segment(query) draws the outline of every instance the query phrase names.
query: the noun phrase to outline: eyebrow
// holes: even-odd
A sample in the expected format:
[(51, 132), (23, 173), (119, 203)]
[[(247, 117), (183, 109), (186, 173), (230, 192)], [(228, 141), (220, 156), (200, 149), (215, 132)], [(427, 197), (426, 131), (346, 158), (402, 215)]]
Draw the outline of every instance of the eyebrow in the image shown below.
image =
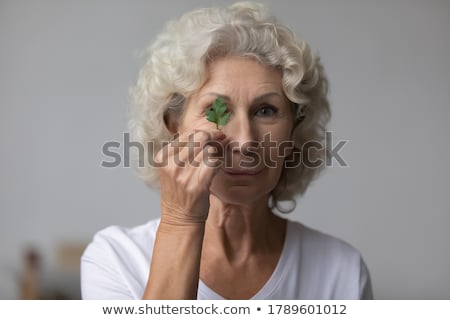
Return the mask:
[[(268, 92), (256, 97), (256, 98), (252, 100), (257, 101), (258, 101), (268, 97), (271, 96), (277, 96), (283, 99), (285, 98), (279, 93), (275, 91), (270, 91), (272, 92)], [(231, 99), (229, 96), (214, 92), (209, 92), (199, 96), (201, 97), (209, 95), (211, 95), (222, 98), (222, 99), (230, 101)]]

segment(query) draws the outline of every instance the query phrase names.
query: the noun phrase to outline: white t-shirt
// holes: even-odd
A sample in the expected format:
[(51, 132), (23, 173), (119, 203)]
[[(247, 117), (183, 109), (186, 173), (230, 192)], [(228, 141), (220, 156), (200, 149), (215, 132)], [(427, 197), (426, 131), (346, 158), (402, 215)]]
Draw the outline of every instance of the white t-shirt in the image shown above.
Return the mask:
[[(279, 261), (272, 275), (266, 283), (251, 299), (289, 300), (304, 299), (308, 300), (331, 299), (372, 299), (372, 292), (370, 278), (368, 270), (359, 252), (348, 244), (340, 240), (309, 228), (298, 222), (288, 221), (284, 245)], [(128, 228), (113, 226), (98, 232), (83, 254), (81, 261), (81, 286), (83, 299), (141, 299), (148, 279), (150, 261), (159, 220), (158, 218), (138, 227)], [(224, 299), (219, 295), (200, 280), (198, 288), (198, 299)]]

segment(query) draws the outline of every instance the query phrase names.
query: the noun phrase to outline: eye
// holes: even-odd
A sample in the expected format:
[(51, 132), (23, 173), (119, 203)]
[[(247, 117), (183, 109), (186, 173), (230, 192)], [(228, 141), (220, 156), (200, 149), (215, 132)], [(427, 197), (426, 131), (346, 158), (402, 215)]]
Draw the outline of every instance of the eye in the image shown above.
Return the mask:
[(262, 117), (272, 117), (276, 115), (278, 111), (279, 110), (275, 107), (270, 105), (264, 105), (262, 106), (256, 110), (255, 115), (255, 116)]

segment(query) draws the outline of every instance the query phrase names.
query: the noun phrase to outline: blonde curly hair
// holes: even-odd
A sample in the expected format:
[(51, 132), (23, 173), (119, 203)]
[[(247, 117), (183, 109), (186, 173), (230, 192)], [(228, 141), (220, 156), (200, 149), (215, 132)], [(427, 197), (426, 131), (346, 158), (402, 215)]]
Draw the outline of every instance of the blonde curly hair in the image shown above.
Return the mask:
[[(164, 117), (168, 111), (181, 114), (185, 100), (205, 83), (208, 64), (219, 58), (229, 56), (247, 57), (255, 59), (265, 65), (281, 70), (283, 91), (295, 109), (295, 114), (302, 118), (297, 121), (292, 136), (295, 147), (299, 151), (306, 141), (316, 141), (325, 147), (320, 150), (316, 149), (309, 151), (309, 156), (324, 163), (328, 153), (324, 144), (326, 125), (330, 117), (330, 111), (327, 97), (328, 83), (318, 56), (314, 54), (306, 42), (297, 40), (293, 32), (276, 20), (265, 6), (250, 2), (235, 3), (227, 8), (203, 8), (185, 14), (179, 19), (168, 24), (165, 32), (159, 35), (147, 52), (147, 61), (141, 70), (136, 84), (131, 90), (133, 103), (129, 127), (131, 140), (139, 142), (146, 150), (134, 159), (139, 176), (150, 186), (158, 186), (158, 170), (151, 165), (151, 158), (172, 135), (165, 126)], [(291, 211), (295, 206), (287, 210), (281, 208), (278, 201), (294, 199), (295, 194), (303, 194), (312, 180), (316, 177), (324, 166), (308, 167), (304, 161), (308, 154), (294, 152), (289, 160), (291, 165), (284, 168), (279, 182), (271, 194), (270, 206), (282, 211)], [(154, 146), (150, 149), (149, 142)], [(293, 161), (299, 165), (292, 165)]]

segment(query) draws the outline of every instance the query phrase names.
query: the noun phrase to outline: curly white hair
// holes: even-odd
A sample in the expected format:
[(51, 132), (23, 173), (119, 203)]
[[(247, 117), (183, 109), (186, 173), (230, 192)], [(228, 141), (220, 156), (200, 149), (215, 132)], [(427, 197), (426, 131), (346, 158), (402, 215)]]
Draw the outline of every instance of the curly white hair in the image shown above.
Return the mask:
[[(282, 70), (282, 84), (285, 95), (292, 103), (299, 118), (293, 132), (293, 141), (299, 151), (306, 141), (315, 141), (324, 145), (326, 125), (330, 117), (330, 110), (327, 97), (328, 83), (318, 55), (314, 53), (306, 42), (298, 40), (292, 31), (276, 20), (266, 7), (258, 3), (240, 2), (225, 8), (203, 8), (184, 14), (180, 19), (170, 22), (165, 30), (148, 49), (147, 61), (141, 70), (136, 84), (131, 90), (133, 104), (129, 126), (131, 139), (144, 145), (145, 151), (134, 160), (145, 166), (136, 166), (139, 174), (149, 186), (158, 186), (158, 175), (150, 160), (159, 149), (162, 141), (169, 140), (172, 135), (166, 127), (163, 118), (168, 111), (182, 113), (185, 100), (204, 84), (206, 77), (208, 64), (216, 59), (229, 56), (248, 57), (257, 60), (263, 64)], [(290, 160), (290, 166), (284, 168), (279, 182), (271, 194), (271, 206), (283, 211), (279, 204), (279, 200), (294, 199), (295, 194), (303, 194), (312, 180), (316, 177), (324, 166), (313, 167), (305, 165), (305, 157), (324, 161), (329, 154), (325, 147), (320, 149), (309, 150), (309, 154), (294, 152)], [(154, 148), (148, 147), (150, 141)], [(292, 165), (293, 161), (299, 165)]]

